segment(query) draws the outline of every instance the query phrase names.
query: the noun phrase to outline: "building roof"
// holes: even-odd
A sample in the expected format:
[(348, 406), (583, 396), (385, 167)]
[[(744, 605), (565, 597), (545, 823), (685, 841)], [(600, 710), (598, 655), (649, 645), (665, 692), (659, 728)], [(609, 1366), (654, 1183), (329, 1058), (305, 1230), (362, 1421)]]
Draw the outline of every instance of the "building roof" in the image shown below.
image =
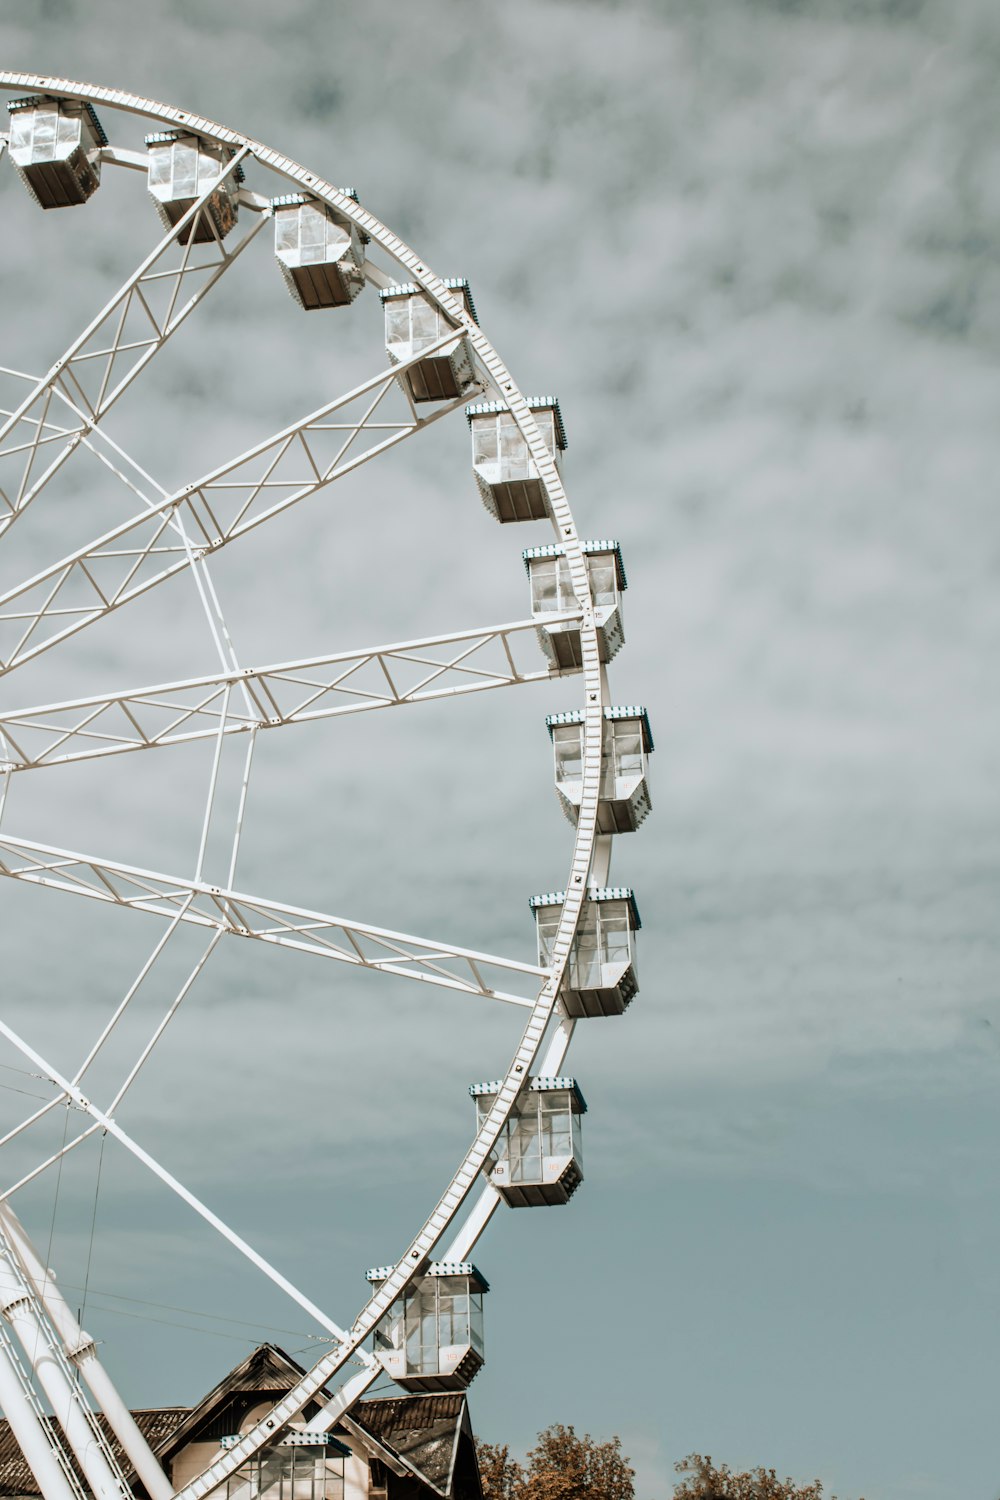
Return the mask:
[(393, 1450), (449, 1500), (470, 1500), (470, 1494), (482, 1495), (477, 1468), (473, 1480), (469, 1465), (470, 1450), (474, 1463), (474, 1444), (465, 1393), (447, 1393), (361, 1401), (352, 1411), (353, 1425)]
[[(0, 1497), (39, 1495), (39, 1487), (6, 1419), (0, 1419)], [(169, 1438), (188, 1414), (189, 1407), (165, 1407), (134, 1411), (133, 1415), (146, 1440), (154, 1449)], [(123, 1469), (128, 1473), (130, 1466), (117, 1439), (113, 1436), (103, 1415), (98, 1415), (97, 1419)], [(62, 1436), (61, 1425), (52, 1418), (46, 1418), (47, 1424)], [(82, 1475), (74, 1462), (81, 1481)]]
[[(212, 1441), (238, 1432), (248, 1412), (269, 1397), (276, 1401), (296, 1384), (303, 1373), (303, 1367), (274, 1344), (266, 1343), (256, 1348), (221, 1380), (196, 1406), (187, 1410), (179, 1423), (155, 1448), (156, 1455), (163, 1464), (168, 1464), (187, 1443), (195, 1441)], [(315, 1401), (306, 1407), (306, 1415), (310, 1417), (320, 1403)]]
[[(361, 1400), (340, 1421), (335, 1431), (342, 1437), (354, 1435), (363, 1448), (395, 1471), (427, 1486), (444, 1500), (483, 1500), (466, 1400), (464, 1393)], [(207, 1441), (238, 1430), (243, 1415), (267, 1396), (277, 1397), (296, 1383), (304, 1369), (275, 1345), (265, 1344), (257, 1348), (221, 1380), (195, 1407), (175, 1406), (133, 1411), (133, 1416), (157, 1457), (166, 1465), (190, 1442)], [(0, 1497), (34, 1497), (40, 1490), (6, 1420), (0, 1419)], [(97, 1418), (126, 1474), (131, 1468), (102, 1414)], [(331, 1397), (329, 1392), (318, 1393), (323, 1403)], [(49, 1417), (48, 1422), (61, 1434), (59, 1424)], [(315, 1401), (306, 1410), (309, 1415), (321, 1402)]]

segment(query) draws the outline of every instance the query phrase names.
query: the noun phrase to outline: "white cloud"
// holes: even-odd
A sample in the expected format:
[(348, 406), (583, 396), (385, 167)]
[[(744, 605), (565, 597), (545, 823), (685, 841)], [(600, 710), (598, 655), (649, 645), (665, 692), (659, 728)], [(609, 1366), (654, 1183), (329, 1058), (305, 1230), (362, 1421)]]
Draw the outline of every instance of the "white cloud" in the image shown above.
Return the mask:
[[(746, 1172), (774, 1202), (778, 1183), (925, 1194), (953, 1160), (935, 1122), (992, 1057), (972, 1047), (995, 1004), (995, 709), (997, 236), (1000, 186), (994, 159), (996, 15), (986, 3), (633, 5), (514, 2), (492, 11), (439, 0), (414, 20), (397, 6), (171, 4), (145, 8), (104, 0), (94, 14), (69, 0), (0, 26), (7, 61), (146, 91), (250, 132), (346, 183), (446, 274), (469, 273), (484, 324), (527, 390), (556, 389), (569, 425), (568, 486), (584, 532), (620, 534), (629, 570), (628, 645), (611, 670), (616, 697), (649, 703), (657, 739), (653, 818), (615, 851), (615, 876), (635, 885), (643, 913), (641, 993), (629, 1018), (581, 1034), (577, 1066), (585, 1089), (606, 1095), (587, 1123), (606, 1173), (644, 1171), (652, 1198), (674, 1192), (674, 1172), (723, 1183)], [(344, 1266), (366, 1219), (390, 1254), (421, 1212), (417, 1191), (365, 1193), (377, 1160), (432, 1192), (469, 1128), (462, 1083), (496, 1070), (509, 1046), (506, 1020), (349, 989), (350, 1034), (326, 1039), (326, 966), (229, 945), (189, 1003), (133, 1107), (135, 1123), (197, 1172), (203, 1136), (168, 1124), (191, 1109), (221, 1143), (205, 1179), (250, 1218), (300, 1185), (312, 1150), (331, 1161)], [(557, 692), (487, 697), (450, 715), (379, 716), (262, 741), (240, 881), (252, 890), (531, 957), (527, 894), (560, 883), (569, 837), (551, 794), (543, 719)], [(461, 421), (219, 557), (216, 571), (239, 649), (256, 662), (520, 615), (526, 607), (519, 537), (492, 527), (475, 498)], [(378, 346), (378, 305), (314, 320), (295, 314), (260, 243), (208, 317), (188, 327), (114, 428), (171, 485), (335, 392)], [(111, 182), (82, 214), (38, 216), (6, 173), (3, 186), (10, 350), (41, 369), (157, 230), (139, 181)], [(10, 830), (172, 869), (190, 864), (206, 757), (162, 754), (42, 776), (11, 794)], [(121, 991), (153, 933), (124, 937), (124, 915), (4, 888), (3, 973), (17, 977), (17, 1013), (65, 1051)], [(65, 666), (53, 656), (9, 680), (5, 703), (207, 669), (209, 645), (191, 588), (176, 582), (121, 619), (83, 635)], [(13, 568), (27, 571), (119, 499), (82, 483), (24, 521)], [(877, 1111), (897, 1087), (913, 1101), (914, 1166)], [(301, 1065), (309, 1080), (305, 1133), (295, 1090), (261, 1099), (262, 1051), (280, 1081)], [(251, 1101), (267, 1131), (251, 1154), (225, 1128)], [(323, 1056), (342, 1095), (351, 1140), (325, 1106)], [(159, 1254), (161, 1221), (118, 1258)], [(660, 1441), (656, 1399), (644, 1399), (645, 1454)], [(981, 1192), (987, 1160), (973, 1148), (960, 1171)], [(630, 1234), (657, 1233), (637, 1191)], [(825, 1130), (810, 1131), (808, 1095), (823, 1103)], [(850, 1446), (870, 1454), (877, 1437), (855, 1427)], [(398, 1158), (419, 1119), (419, 1160)], [(860, 1096), (870, 1135), (847, 1128)], [(578, 1281), (601, 1271), (579, 1246)], [(322, 1248), (302, 1272), (323, 1283)]]

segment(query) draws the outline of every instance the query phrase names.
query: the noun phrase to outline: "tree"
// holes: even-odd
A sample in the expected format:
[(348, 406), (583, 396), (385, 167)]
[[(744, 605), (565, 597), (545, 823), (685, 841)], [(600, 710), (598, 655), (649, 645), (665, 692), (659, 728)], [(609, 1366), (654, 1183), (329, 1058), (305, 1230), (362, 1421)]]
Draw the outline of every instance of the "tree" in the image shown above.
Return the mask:
[(485, 1500), (634, 1500), (634, 1471), (621, 1451), (621, 1443), (618, 1436), (600, 1444), (588, 1434), (579, 1437), (572, 1426), (554, 1424), (539, 1434), (536, 1446), (528, 1452), (526, 1466), (511, 1459), (507, 1445), (477, 1444)]
[(508, 1445), (495, 1445), (477, 1440), (476, 1445), (478, 1461), (485, 1500), (517, 1500), (524, 1483), (525, 1472), (522, 1466), (510, 1457)]
[(779, 1479), (774, 1469), (755, 1468), (751, 1471), (735, 1473), (725, 1464), (716, 1467), (710, 1456), (691, 1454), (675, 1465), (676, 1472), (687, 1477), (673, 1489), (675, 1500), (823, 1500), (823, 1485), (818, 1479), (800, 1486), (792, 1478)]

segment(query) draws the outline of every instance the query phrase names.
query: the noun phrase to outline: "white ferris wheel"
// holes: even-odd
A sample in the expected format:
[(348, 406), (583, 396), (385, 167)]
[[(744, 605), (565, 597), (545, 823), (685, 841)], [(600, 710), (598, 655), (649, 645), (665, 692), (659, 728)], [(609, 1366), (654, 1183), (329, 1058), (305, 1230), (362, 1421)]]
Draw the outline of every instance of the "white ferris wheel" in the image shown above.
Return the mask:
[[(101, 182), (121, 180), (113, 202), (148, 225), (148, 249), (120, 285), (84, 311), (66, 349), (46, 370), (0, 368), (0, 682), (0, 875), (34, 889), (33, 901), (133, 909), (155, 920), (156, 936), (124, 991), (104, 995), (74, 1068), (57, 1067), (43, 1012), (0, 1010), (4, 1054), (43, 1088), (27, 1114), (6, 1119), (0, 1142), (7, 1153), (0, 1208), (0, 1406), (47, 1500), (129, 1497), (126, 1460), (152, 1500), (174, 1494), (58, 1283), (36, 1234), (16, 1216), (16, 1198), (96, 1136), (137, 1162), (309, 1315), (327, 1337), (322, 1357), (268, 1413), (226, 1439), (205, 1470), (177, 1492), (181, 1500), (261, 1491), (262, 1457), (321, 1453), (332, 1427), (381, 1375), (417, 1393), (464, 1389), (483, 1363), (483, 1277), (471, 1257), (496, 1208), (564, 1204), (582, 1180), (580, 1134), (585, 1102), (565, 1063), (577, 1021), (623, 1013), (636, 992), (637, 907), (630, 889), (609, 884), (612, 836), (636, 830), (650, 808), (646, 771), (652, 743), (645, 709), (612, 702), (605, 667), (622, 644), (623, 561), (615, 541), (579, 538), (559, 474), (566, 436), (557, 399), (524, 397), (481, 329), (467, 281), (441, 278), (356, 199), (272, 149), (210, 121), (124, 92), (43, 76), (2, 72), (10, 123), (0, 141), (8, 197), (26, 190), (32, 210), (65, 208), (58, 230), (102, 214)], [(504, 1076), (474, 1086), (475, 1136), (424, 1221), (392, 1261), (369, 1272), (370, 1296), (351, 1323), (339, 1325), (148, 1151), (118, 1117), (181, 1004), (194, 1005), (205, 966), (223, 938), (238, 938), (401, 979), (521, 1011), (524, 1024)], [(565, 678), (579, 685), (578, 708), (548, 715), (558, 796), (574, 832), (563, 887), (531, 898), (539, 941), (537, 962), (479, 951), (243, 891), (236, 871), (244, 829), (252, 822), (254, 750), (264, 731), (436, 701), (441, 716), (462, 696)], [(525, 522), (528, 609), (512, 621), (247, 668), (212, 575), (217, 555), (447, 417), (452, 442), (468, 443), (486, 527)], [(348, 320), (356, 298), (383, 305), (385, 345), (369, 349), (369, 375), (238, 454), (194, 473), (180, 489), (161, 486), (114, 423), (139, 375), (170, 360), (169, 340), (225, 284), (252, 298), (257, 279), (276, 276), (274, 260), (298, 309)], [(196, 844), (186, 874), (167, 873), (26, 837), (21, 788), (95, 763), (157, 751), (157, 762), (200, 740), (207, 749)], [(74, 696), (64, 690), (108, 616), (126, 633), (139, 601), (180, 574), (188, 609), (201, 610), (208, 658), (197, 676), (128, 681), (109, 693)], [(178, 933), (192, 931), (201, 946), (114, 1086), (92, 1094), (96, 1067)], [(110, 505), (97, 526), (82, 501), (18, 552), (28, 521), (67, 494), (80, 464), (99, 476)], [(59, 684), (57, 701), (25, 700), (21, 681)], [(223, 764), (238, 764), (235, 798), (220, 793)], [(68, 1124), (54, 1149), (45, 1128), (60, 1111)], [(6, 285), (6, 321), (19, 317), (17, 286)], [(45, 1418), (59, 1412), (64, 1442)]]

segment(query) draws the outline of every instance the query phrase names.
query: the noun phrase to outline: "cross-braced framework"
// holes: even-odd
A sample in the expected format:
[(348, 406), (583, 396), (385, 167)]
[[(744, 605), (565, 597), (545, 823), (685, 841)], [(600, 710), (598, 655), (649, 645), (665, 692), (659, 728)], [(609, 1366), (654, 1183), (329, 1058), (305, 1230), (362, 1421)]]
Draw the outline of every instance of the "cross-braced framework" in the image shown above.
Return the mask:
[[(548, 669), (537, 669), (536, 621), (529, 620), (254, 669), (246, 669), (0, 714), (0, 726), (10, 759), (0, 761), (0, 772), (23, 770), (215, 737), (455, 696), (551, 678)], [(547, 623), (559, 625), (580, 622), (580, 614), (553, 614)], [(233, 688), (242, 689), (234, 702)]]
[[(170, 230), (104, 308), (0, 426), (0, 535), (22, 514), (82, 442), (97, 428), (109, 409), (212, 288), (262, 227), (260, 218), (243, 231), (237, 243), (228, 248), (213, 229), (208, 250), (196, 250), (193, 227), (202, 220), (207, 199), (217, 188), (215, 181), (204, 188), (174, 228)], [(226, 178), (234, 175), (249, 152), (244, 146), (223, 170)], [(187, 243), (178, 248), (177, 235), (191, 230)], [(55, 423), (54, 414), (63, 416), (63, 422)]]
[[(384, 371), (175, 494), (144, 498), (143, 510), (0, 596), (0, 673), (9, 671), (189, 567), (192, 558), (190, 537), (199, 558), (222, 548), (464, 404), (466, 397), (441, 405), (427, 417), (393, 422), (375, 420), (387, 396), (395, 392), (400, 374), (454, 340), (451, 332), (408, 360)], [(375, 435), (369, 446), (352, 451), (361, 434)]]
[[(0, 1144), (26, 1146), (57, 1107), (70, 1105), (81, 1123), (55, 1150), (41, 1144), (30, 1165), (0, 1191), (0, 1402), (48, 1500), (129, 1495), (128, 1481), (93, 1416), (85, 1389), (105, 1415), (148, 1495), (164, 1500), (173, 1492), (13, 1210), (15, 1196), (97, 1133), (113, 1139), (313, 1319), (329, 1339), (326, 1352), (285, 1397), (177, 1492), (181, 1500), (198, 1500), (227, 1482), (318, 1402), (311, 1432), (327, 1432), (384, 1370), (365, 1344), (398, 1298), (436, 1259), (464, 1264), (502, 1198), (488, 1173), (496, 1146), (532, 1078), (561, 1075), (575, 1024), (560, 996), (589, 892), (607, 885), (611, 837), (597, 832), (608, 689), (588, 562), (564, 495), (554, 444), (476, 321), (470, 298), (442, 280), (355, 199), (270, 148), (209, 121), (123, 92), (27, 74), (0, 73), (0, 87), (23, 98), (13, 109), (61, 115), (88, 131), (62, 159), (26, 150), (23, 127), (0, 143), (39, 202), (79, 203), (94, 192), (102, 170), (148, 175), (166, 231), (44, 375), (1, 369), (0, 538), (34, 504), (37, 515), (86, 453), (123, 513), (115, 524), (68, 549), (50, 546), (49, 559), (0, 594), (0, 874), (27, 887), (136, 911), (159, 924), (155, 943), (70, 1075), (47, 1058), (44, 1029), (26, 1036), (0, 1011), (0, 1035), (49, 1090), (39, 1107), (8, 1129)], [(525, 1011), (523, 1030), (472, 1141), (430, 1212), (348, 1328), (336, 1322), (125, 1130), (116, 1114), (224, 937), (237, 937), (440, 988), (454, 1000), (499, 1001)], [(582, 693), (573, 844), (556, 934), (547, 940), (546, 967), (242, 892), (236, 878), (259, 732), (389, 708), (434, 704), (560, 676), (539, 650), (537, 632), (574, 632)], [(571, 584), (572, 609), (456, 631), (255, 667), (241, 665), (209, 567), (212, 555), (437, 423), (463, 406), (485, 399), (484, 411), (500, 411), (523, 452), (503, 500), (552, 528)], [(237, 261), (228, 283), (257, 273), (260, 259), (243, 255), (273, 216), (301, 205), (333, 230), (326, 262), (286, 276), (302, 306), (347, 304), (365, 283), (384, 294), (397, 331), (412, 297), (420, 307), (421, 336), (374, 359), (375, 373), (180, 488), (163, 487), (108, 429), (110, 410)], [(35, 772), (199, 742), (213, 751), (192, 874), (168, 874), (53, 846), (16, 827), (19, 790)], [(18, 669), (49, 651), (58, 662), (85, 629), (179, 575), (193, 583), (217, 663), (200, 675), (27, 706), (15, 696)], [(95, 1067), (181, 931), (203, 944), (115, 1086), (98, 1102), (88, 1092)], [(95, 109), (126, 128), (152, 124), (148, 154), (103, 134)], [(224, 750), (242, 735), (234, 813), (221, 811)], [(43, 1373), (30, 1351), (42, 1343), (68, 1351)], [(181, 191), (174, 149), (199, 165)], [(224, 879), (214, 885), (205, 871), (222, 844)], [(44, 1420), (45, 1402), (60, 1411), (64, 1441)]]

